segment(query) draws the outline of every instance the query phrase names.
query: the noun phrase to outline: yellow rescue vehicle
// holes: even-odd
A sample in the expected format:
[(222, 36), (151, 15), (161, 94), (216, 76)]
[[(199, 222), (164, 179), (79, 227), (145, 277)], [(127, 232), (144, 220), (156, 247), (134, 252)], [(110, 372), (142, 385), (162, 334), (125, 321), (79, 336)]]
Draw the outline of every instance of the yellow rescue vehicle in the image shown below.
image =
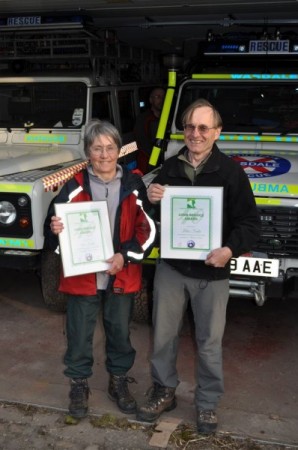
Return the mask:
[[(145, 182), (149, 184), (164, 160), (177, 153), (183, 145), (183, 129), (181, 121), (181, 114), (188, 105), (198, 98), (205, 98), (217, 107), (222, 116), (224, 126), (217, 144), (221, 151), (227, 154), (241, 165), (249, 178), (259, 211), (262, 224), (261, 238), (250, 254), (231, 261), (230, 295), (242, 298), (253, 298), (258, 305), (263, 305), (266, 299), (272, 297), (285, 298), (297, 291), (298, 263), (298, 73), (297, 69), (298, 53), (298, 39), (279, 34), (278, 38), (266, 36), (251, 36), (212, 38), (197, 44), (197, 57), (187, 61), (176, 55), (167, 56), (168, 74), (168, 87), (154, 147), (151, 156), (152, 172), (145, 176)], [(152, 255), (152, 266), (158, 254), (158, 247)], [(143, 292), (141, 296), (143, 301), (149, 293)]]

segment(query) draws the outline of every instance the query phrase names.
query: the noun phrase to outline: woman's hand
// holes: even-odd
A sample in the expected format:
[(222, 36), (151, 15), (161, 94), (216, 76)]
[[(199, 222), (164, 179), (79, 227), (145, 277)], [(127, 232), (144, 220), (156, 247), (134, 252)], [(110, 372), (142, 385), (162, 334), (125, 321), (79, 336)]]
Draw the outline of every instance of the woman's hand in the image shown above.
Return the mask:
[(124, 258), (122, 254), (120, 253), (116, 253), (110, 258), (105, 261), (111, 264), (111, 266), (106, 272), (110, 275), (114, 275), (121, 271), (123, 269), (124, 263)]
[(53, 216), (51, 217), (50, 228), (53, 234), (57, 235), (63, 231), (64, 227), (63, 223), (62, 222), (60, 217), (56, 216)]

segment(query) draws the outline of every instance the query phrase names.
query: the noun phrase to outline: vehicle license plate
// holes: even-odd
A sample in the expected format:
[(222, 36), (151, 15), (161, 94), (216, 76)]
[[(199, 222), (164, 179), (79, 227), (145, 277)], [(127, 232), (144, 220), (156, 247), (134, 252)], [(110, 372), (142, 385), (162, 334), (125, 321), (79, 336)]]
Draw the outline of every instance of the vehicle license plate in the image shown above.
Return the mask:
[(237, 258), (232, 258), (230, 264), (231, 274), (236, 275), (245, 275), (267, 277), (278, 277), (279, 271), (279, 260), (275, 259), (256, 258), (250, 257), (239, 257)]

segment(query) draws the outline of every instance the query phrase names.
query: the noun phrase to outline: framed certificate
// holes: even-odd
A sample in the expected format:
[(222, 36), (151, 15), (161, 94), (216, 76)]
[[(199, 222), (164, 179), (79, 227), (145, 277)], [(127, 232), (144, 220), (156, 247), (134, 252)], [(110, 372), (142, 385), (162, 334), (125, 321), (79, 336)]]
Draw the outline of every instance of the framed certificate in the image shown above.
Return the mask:
[(222, 243), (222, 223), (223, 191), (223, 187), (181, 187), (167, 186), (161, 204), (161, 246), (160, 253), (162, 258), (185, 259), (197, 259), (204, 260), (209, 252), (213, 249), (221, 247)]
[(65, 277), (89, 273), (93, 273), (106, 270), (111, 266), (105, 261), (114, 254), (107, 205), (107, 201), (91, 201), (89, 202), (79, 202), (59, 204), (55, 204), (55, 214), (60, 217), (64, 225), (64, 229), (59, 235), (60, 250), (61, 254), (64, 275)]

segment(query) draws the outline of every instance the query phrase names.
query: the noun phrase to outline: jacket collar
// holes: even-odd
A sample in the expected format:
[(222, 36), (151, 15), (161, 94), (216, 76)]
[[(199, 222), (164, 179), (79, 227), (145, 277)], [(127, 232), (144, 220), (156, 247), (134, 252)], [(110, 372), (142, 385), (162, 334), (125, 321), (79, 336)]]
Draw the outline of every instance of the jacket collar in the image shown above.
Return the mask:
[[(212, 148), (210, 157), (207, 160), (202, 170), (202, 173), (211, 173), (219, 169), (220, 165), (220, 158), (221, 154), (216, 144), (214, 144)], [(185, 173), (183, 168), (183, 164), (187, 164), (187, 162), (182, 159), (181, 164), (177, 164), (179, 168), (177, 170), (174, 165), (169, 168), (168, 174), (171, 176), (185, 176)], [(178, 155), (174, 158), (178, 158), (180, 160), (180, 156), (185, 154), (187, 150), (187, 146), (183, 146), (178, 153)]]

